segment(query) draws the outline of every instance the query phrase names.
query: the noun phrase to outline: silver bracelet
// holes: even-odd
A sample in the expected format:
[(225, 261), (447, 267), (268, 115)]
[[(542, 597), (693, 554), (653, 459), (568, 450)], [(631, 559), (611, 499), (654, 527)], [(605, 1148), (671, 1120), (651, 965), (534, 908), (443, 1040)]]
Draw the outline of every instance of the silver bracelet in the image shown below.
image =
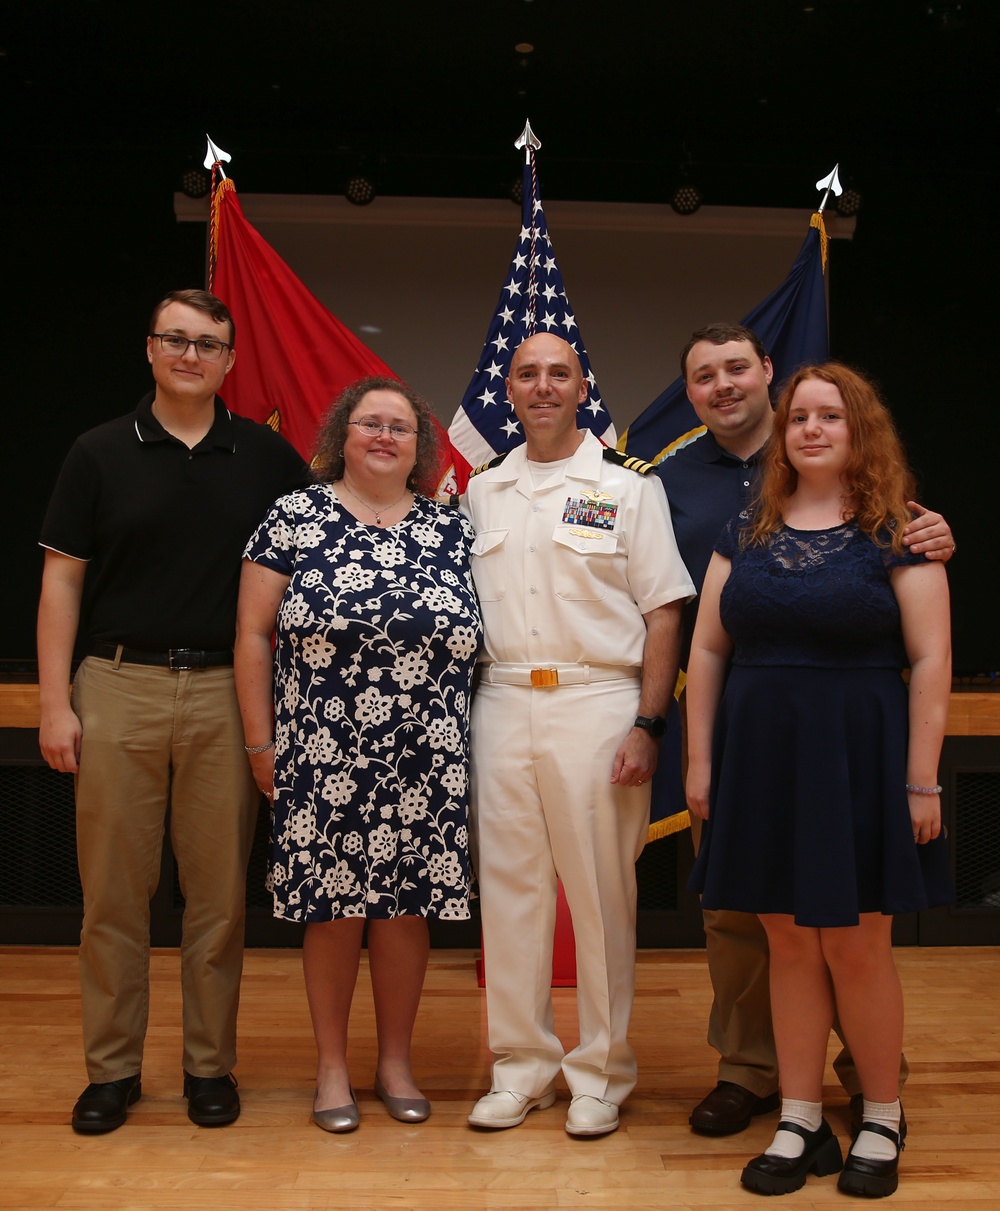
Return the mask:
[(274, 747), (274, 740), (272, 739), (266, 743), (258, 746), (251, 746), (245, 745), (245, 750), (248, 755), (257, 755), (266, 751)]
[(907, 784), (905, 788), (908, 792), (924, 795), (937, 795), (941, 794), (943, 788), (940, 784), (926, 787)]

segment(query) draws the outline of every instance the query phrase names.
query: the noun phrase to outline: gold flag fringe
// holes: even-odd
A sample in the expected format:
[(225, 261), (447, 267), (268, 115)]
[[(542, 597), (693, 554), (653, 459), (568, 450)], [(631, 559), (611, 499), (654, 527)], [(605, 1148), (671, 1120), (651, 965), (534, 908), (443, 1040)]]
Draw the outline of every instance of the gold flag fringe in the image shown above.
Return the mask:
[(235, 185), (231, 178), (225, 177), (215, 185), (216, 165), (213, 165), (213, 182), (211, 212), (208, 285), (208, 291), (212, 292), (216, 267), (221, 219), (221, 206), (224, 193), (230, 190), (235, 191)]
[(690, 814), (686, 808), (680, 812), (656, 821), (649, 826), (647, 837), (647, 844), (674, 834), (690, 827), (691, 821)]
[(812, 215), (809, 226), (818, 228), (820, 234), (821, 252), (821, 264), (823, 273), (825, 274), (827, 263), (827, 258), (828, 238), (822, 213), (817, 212)]

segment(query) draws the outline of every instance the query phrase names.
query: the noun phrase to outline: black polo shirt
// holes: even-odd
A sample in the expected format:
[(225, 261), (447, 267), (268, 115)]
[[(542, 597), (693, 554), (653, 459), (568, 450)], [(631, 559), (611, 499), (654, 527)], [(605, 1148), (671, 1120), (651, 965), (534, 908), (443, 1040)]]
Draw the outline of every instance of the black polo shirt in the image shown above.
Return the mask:
[[(728, 520), (745, 509), (756, 483), (756, 469), (761, 450), (746, 459), (738, 459), (720, 447), (712, 434), (707, 430), (659, 463), (654, 471), (662, 480), (669, 503), (674, 530), (681, 556), (700, 595), (715, 543)], [(686, 665), (699, 597), (685, 606), (685, 638), (681, 664)]]
[(226, 649), (234, 643), (236, 602), (244, 544), (276, 498), (303, 485), (307, 478), (306, 465), (292, 446), (266, 426), (228, 412), (220, 397), (215, 398), (215, 420), (207, 436), (192, 449), (166, 432), (152, 414), (152, 391), (132, 413), (92, 429), (76, 440), (63, 465), (44, 520), (40, 545), (87, 562), (80, 641), (104, 640), (156, 653), (174, 647)]

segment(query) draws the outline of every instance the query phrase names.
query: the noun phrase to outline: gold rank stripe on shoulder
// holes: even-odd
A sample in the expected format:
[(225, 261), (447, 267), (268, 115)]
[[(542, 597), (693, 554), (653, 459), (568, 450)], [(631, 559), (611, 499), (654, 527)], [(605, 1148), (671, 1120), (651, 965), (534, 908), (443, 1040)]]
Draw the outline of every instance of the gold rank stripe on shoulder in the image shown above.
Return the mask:
[(470, 479), (484, 471), (501, 464), (507, 456), (507, 452), (505, 452), (471, 470), (469, 474)]
[(642, 475), (648, 474), (653, 468), (653, 464), (632, 456), (627, 455), (610, 447), (605, 447), (603, 451), (603, 460), (611, 462)]

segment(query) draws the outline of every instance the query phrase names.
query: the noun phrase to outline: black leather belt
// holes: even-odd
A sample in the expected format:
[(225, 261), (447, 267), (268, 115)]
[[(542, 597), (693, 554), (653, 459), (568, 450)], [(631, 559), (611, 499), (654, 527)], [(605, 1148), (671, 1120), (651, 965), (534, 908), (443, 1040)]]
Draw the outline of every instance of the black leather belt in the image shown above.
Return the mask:
[(206, 650), (186, 648), (176, 648), (163, 652), (149, 652), (123, 647), (119, 658), (119, 645), (111, 642), (95, 641), (88, 647), (88, 655), (112, 660), (119, 659), (123, 663), (165, 667), (173, 671), (180, 671), (233, 665), (233, 653), (231, 649), (217, 650)]

